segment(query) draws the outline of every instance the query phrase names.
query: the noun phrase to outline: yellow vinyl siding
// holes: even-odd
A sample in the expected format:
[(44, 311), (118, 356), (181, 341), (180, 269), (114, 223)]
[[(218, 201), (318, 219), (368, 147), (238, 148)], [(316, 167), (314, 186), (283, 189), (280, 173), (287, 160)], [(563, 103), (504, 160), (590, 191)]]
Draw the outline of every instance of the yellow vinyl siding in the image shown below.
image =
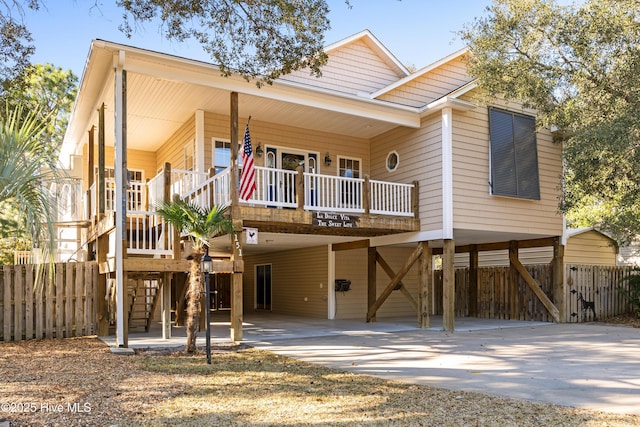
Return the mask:
[(458, 88), (472, 80), (466, 73), (466, 66), (462, 57), (459, 57), (436, 68), (378, 97), (378, 99), (414, 107), (420, 107), (426, 105)]
[[(260, 121), (252, 118), (250, 125), (250, 133), (254, 148), (260, 143), (266, 154), (266, 146), (275, 147), (279, 150), (289, 148), (311, 153), (317, 153), (320, 174), (335, 175), (338, 167), (337, 156), (347, 157), (360, 159), (363, 174), (369, 172), (369, 140), (341, 135)], [(211, 167), (211, 138), (229, 139), (228, 116), (206, 113), (205, 118), (205, 167)], [(263, 167), (266, 155), (260, 157), (254, 156), (255, 164)], [(332, 161), (331, 166), (324, 166), (324, 156), (329, 151)], [(246, 119), (243, 119), (239, 131), (241, 139), (244, 134)]]
[[(617, 249), (614, 241), (599, 232), (591, 230), (567, 238), (564, 255), (564, 264), (601, 265), (616, 266)], [(518, 254), (520, 262), (525, 265), (540, 264), (549, 264), (553, 257), (553, 247), (548, 247), (519, 249)], [(499, 251), (488, 251), (479, 253), (478, 260), (480, 267), (501, 266), (509, 266), (508, 250)], [(457, 267), (469, 267), (469, 254), (455, 254), (455, 265)]]
[(185, 169), (184, 158), (184, 149), (186, 145), (194, 143), (195, 139), (195, 116), (191, 116), (176, 132), (167, 139), (157, 151), (157, 169), (160, 170), (166, 162), (172, 163), (171, 164), (172, 169)]
[(486, 107), (479, 107), (467, 112), (454, 111), (453, 124), (453, 191), (454, 229), (461, 229), (555, 235), (562, 235), (562, 217), (557, 212), (560, 178), (562, 169), (561, 158), (561, 144), (553, 144), (550, 132), (540, 129), (537, 134), (540, 192), (541, 200), (532, 200), (495, 196), (490, 194), (488, 113)]
[(308, 69), (294, 72), (286, 76), (281, 77), (280, 80), (295, 82), (322, 88), (346, 92), (354, 95), (362, 92), (371, 93), (381, 89), (394, 82), (402, 76), (398, 74), (363, 40), (357, 40), (329, 53), (329, 60), (322, 68), (322, 77), (318, 78), (310, 74)]
[[(367, 290), (368, 284), (367, 267), (367, 250), (362, 248), (357, 250), (341, 251), (336, 254), (336, 279), (346, 279), (351, 280), (351, 290), (346, 292), (336, 292), (336, 319), (366, 319), (367, 309)], [(394, 291), (377, 312), (377, 318), (401, 317), (417, 315), (406, 297), (399, 291)], [(378, 250), (380, 254), (395, 272), (399, 271), (413, 251), (412, 248), (379, 247)], [(417, 302), (418, 268), (414, 265), (402, 281)], [(377, 286), (376, 295), (380, 295), (391, 280), (379, 265), (376, 271)]]
[[(420, 222), (422, 231), (440, 229), (442, 225), (442, 195), (441, 122), (440, 114), (434, 114), (422, 120), (422, 125), (420, 129), (397, 128), (373, 139), (371, 145), (371, 179), (405, 183), (419, 182), (419, 202)], [(390, 173), (386, 168), (386, 160), (388, 153), (394, 149), (399, 155), (399, 165), (396, 171)]]
[[(136, 150), (130, 150), (127, 151), (127, 167), (131, 170), (142, 170), (144, 173), (144, 178), (147, 179), (153, 178), (156, 174), (156, 160), (155, 153), (146, 151)], [(105, 167), (110, 168), (114, 168), (114, 151), (113, 147), (106, 146), (105, 149)], [(83, 162), (83, 181), (86, 185), (88, 178), (88, 161)], [(94, 167), (98, 167), (98, 154), (97, 143), (94, 152)], [(88, 159), (88, 144), (83, 145), (83, 158)]]
[(255, 304), (255, 266), (261, 264), (271, 264), (272, 278), (272, 313), (300, 316), (327, 318), (327, 286), (328, 250), (326, 245), (312, 248), (308, 248), (245, 257), (245, 271), (243, 281), (244, 290), (243, 294), (245, 310), (254, 310)]
[(592, 230), (570, 237), (568, 240), (565, 250), (565, 264), (607, 265), (612, 266), (616, 265), (617, 250), (612, 240), (598, 232)]

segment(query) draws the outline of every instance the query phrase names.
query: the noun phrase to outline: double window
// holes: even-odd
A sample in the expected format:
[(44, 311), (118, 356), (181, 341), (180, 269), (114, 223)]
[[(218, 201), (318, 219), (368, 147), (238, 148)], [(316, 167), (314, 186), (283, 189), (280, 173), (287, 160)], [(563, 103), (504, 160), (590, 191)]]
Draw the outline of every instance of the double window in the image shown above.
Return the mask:
[(540, 196), (535, 118), (533, 117), (494, 108), (489, 108), (489, 117), (491, 160), (491, 186), (492, 194), (496, 195), (539, 200)]

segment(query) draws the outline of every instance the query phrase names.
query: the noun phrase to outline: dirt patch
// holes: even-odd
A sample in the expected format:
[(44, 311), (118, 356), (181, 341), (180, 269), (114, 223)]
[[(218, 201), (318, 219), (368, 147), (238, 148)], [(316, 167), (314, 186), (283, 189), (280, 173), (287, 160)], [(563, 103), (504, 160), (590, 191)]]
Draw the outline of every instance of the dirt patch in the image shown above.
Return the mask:
[(202, 348), (194, 355), (185, 355), (181, 348), (146, 350), (132, 356), (113, 355), (107, 346), (95, 337), (0, 344), (0, 420), (9, 420), (12, 426), (88, 426), (217, 425), (364, 426), (459, 425), (487, 426), (504, 425), (533, 426), (549, 425), (580, 426), (622, 425), (640, 427), (640, 416), (614, 414), (458, 391), (452, 391), (397, 382), (325, 368), (245, 346), (217, 345), (212, 347), (213, 364), (207, 365)]
[(636, 328), (640, 328), (640, 317), (638, 317), (636, 313), (627, 313), (619, 315), (610, 317), (602, 320), (602, 323), (615, 324), (633, 327)]

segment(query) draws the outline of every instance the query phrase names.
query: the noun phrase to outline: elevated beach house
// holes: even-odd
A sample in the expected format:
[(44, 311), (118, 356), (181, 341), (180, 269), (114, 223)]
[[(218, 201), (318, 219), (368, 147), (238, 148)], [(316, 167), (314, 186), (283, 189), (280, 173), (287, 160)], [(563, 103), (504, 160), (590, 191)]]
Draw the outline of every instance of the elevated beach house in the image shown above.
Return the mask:
[[(505, 249), (515, 270), (527, 276), (518, 259), (519, 248), (552, 247), (554, 263), (563, 264), (563, 218), (557, 211), (561, 172), (561, 145), (553, 143), (550, 131), (537, 128), (534, 114), (514, 104), (480, 102), (478, 85), (466, 74), (466, 50), (459, 51), (412, 73), (367, 30), (325, 48), (330, 58), (319, 79), (299, 70), (260, 88), (238, 76), (222, 77), (216, 65), (100, 40), (93, 40), (64, 143), (63, 160), (82, 184), (83, 218), (89, 226), (82, 234), (81, 250), (100, 264), (100, 290), (107, 298), (97, 317), (101, 334), (114, 327), (119, 345), (127, 346), (127, 332), (137, 317), (163, 319), (165, 337), (170, 333), (170, 322), (181, 315), (188, 245), (154, 213), (158, 201), (179, 197), (206, 206), (227, 205), (237, 233), (211, 239), (209, 252), (216, 264), (209, 301), (217, 309), (229, 309), (232, 339), (242, 339), (242, 314), (256, 310), (321, 318), (358, 318), (370, 322), (379, 318), (415, 315), (420, 326), (427, 326), (433, 305), (433, 255), (441, 255), (443, 275), (442, 296), (444, 329), (454, 331), (454, 253), (467, 253), (471, 269), (469, 300), (474, 301), (473, 265), (478, 266), (478, 252)], [(255, 190), (243, 198), (239, 191), (246, 135), (252, 143), (247, 153), (254, 163)], [(552, 296), (539, 292), (554, 320), (562, 319), (562, 268), (558, 268)], [(536, 280), (526, 278), (534, 289)], [(475, 315), (472, 303), (468, 315)]]

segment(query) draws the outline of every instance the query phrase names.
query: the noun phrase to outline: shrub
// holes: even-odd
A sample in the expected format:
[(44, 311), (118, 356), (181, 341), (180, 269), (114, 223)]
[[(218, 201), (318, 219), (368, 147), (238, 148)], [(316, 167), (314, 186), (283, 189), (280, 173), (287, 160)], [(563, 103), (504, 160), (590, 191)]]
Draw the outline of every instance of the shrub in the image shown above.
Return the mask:
[(617, 290), (627, 298), (630, 305), (635, 312), (636, 316), (640, 317), (640, 271), (636, 271), (620, 280)]

